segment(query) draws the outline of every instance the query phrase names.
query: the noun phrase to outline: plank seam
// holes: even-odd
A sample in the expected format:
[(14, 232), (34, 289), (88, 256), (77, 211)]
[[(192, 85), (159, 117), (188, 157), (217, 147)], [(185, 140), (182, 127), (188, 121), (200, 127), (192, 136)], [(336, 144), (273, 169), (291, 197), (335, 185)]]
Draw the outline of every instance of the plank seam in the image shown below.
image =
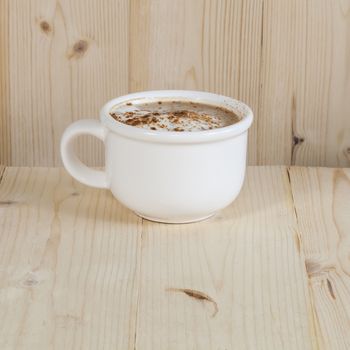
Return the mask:
[(142, 270), (142, 254), (143, 238), (144, 224), (144, 220), (145, 219), (141, 218), (141, 228), (140, 243), (139, 256), (137, 264), (139, 270), (138, 273), (137, 296), (136, 309), (135, 322), (134, 339), (133, 350), (137, 350), (137, 341), (138, 321), (139, 307), (140, 301), (140, 297), (141, 293), (140, 290), (141, 286)]
[(1, 183), (3, 178), (6, 168), (5, 166), (0, 166), (0, 185)]
[[(262, 102), (262, 93), (263, 87), (262, 76), (263, 64), (264, 42), (264, 12), (265, 4), (264, 0), (262, 0), (261, 11), (261, 29), (260, 46), (260, 50), (259, 71), (259, 83), (258, 88), (259, 86), (258, 99), (258, 109), (259, 113), (261, 112)], [(262, 154), (258, 153), (258, 149), (255, 150), (256, 161), (256, 165), (262, 165), (261, 162), (261, 155)], [(255, 120), (256, 125), (256, 129), (259, 130), (259, 121), (260, 117)], [(256, 141), (258, 142), (259, 137), (258, 133), (256, 136), (257, 140)]]
[(292, 189), (291, 177), (290, 170), (291, 167), (287, 167), (286, 169), (289, 183), (290, 194), (292, 199), (293, 207), (294, 212), (297, 224), (298, 229), (299, 227), (299, 223), (298, 214), (296, 209), (294, 197)]
[[(304, 264), (304, 271), (307, 277), (307, 279), (308, 285), (307, 290), (309, 294), (311, 311), (312, 311), (312, 323), (313, 331), (315, 334), (315, 340), (317, 348), (317, 349), (321, 349), (320, 342), (317, 336), (316, 335), (316, 331), (319, 327), (319, 324), (318, 317), (315, 311), (316, 311), (314, 305), (314, 295), (312, 289), (310, 285), (310, 281), (305, 263), (305, 259), (303, 255), (302, 257)], [(292, 185), (291, 180), (291, 176), (290, 169), (291, 171), (291, 166), (287, 166), (286, 169), (288, 178), (290, 194), (292, 201), (295, 217), (297, 226), (297, 230), (296, 234), (299, 240), (300, 252), (304, 255), (303, 253), (302, 242), (300, 238), (299, 227), (299, 220), (294, 198)]]
[[(9, 68), (10, 64), (9, 55), (9, 49), (10, 45), (9, 41), (10, 25), (10, 18), (9, 1), (4, 1), (2, 6), (0, 4), (0, 11), (2, 11), (4, 18), (0, 19), (0, 70), (0, 132), (1, 136), (0, 143), (1, 144), (0, 151), (0, 162), (10, 166), (12, 161), (11, 154), (11, 119), (9, 114), (10, 78)], [(0, 169), (0, 175), (2, 175), (2, 169)]]

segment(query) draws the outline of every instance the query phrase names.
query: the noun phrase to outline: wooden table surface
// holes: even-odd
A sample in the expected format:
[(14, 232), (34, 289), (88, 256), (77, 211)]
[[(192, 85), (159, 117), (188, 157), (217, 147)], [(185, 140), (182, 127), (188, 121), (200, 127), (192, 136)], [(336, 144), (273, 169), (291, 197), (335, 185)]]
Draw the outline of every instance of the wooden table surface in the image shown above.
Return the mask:
[(0, 174), (0, 349), (122, 349), (333, 349), (350, 349), (350, 169), (263, 167), (249, 167), (241, 195), (233, 204), (210, 220), (196, 224), (172, 225), (152, 223), (141, 219), (119, 204), (108, 191), (89, 188), (76, 182), (60, 168), (1, 168)]

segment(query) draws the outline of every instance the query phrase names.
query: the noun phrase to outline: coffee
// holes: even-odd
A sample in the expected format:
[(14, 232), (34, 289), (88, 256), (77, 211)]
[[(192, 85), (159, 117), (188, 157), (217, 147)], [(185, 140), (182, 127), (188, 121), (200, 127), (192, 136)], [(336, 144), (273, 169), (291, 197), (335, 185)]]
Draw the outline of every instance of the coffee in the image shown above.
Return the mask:
[(184, 131), (191, 132), (208, 130), (220, 128), (228, 126), (237, 122), (241, 119), (230, 110), (220, 107), (207, 104), (188, 101), (161, 100), (153, 102), (140, 102), (134, 101), (115, 106), (109, 113), (117, 121), (128, 125), (150, 130), (184, 132)]

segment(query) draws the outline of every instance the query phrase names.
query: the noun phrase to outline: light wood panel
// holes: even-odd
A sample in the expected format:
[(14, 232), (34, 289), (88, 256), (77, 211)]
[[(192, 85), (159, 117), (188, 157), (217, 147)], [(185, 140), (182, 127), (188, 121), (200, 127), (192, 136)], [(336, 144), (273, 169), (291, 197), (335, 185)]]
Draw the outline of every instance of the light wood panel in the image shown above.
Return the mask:
[[(334, 8), (335, 2), (325, 0), (317, 1), (313, 0), (305, 3), (306, 7), (301, 10), (306, 13), (304, 27), (304, 40), (303, 44), (305, 48), (301, 65), (297, 74), (298, 85), (293, 102), (292, 111), (296, 113), (292, 117), (293, 144), (292, 151), (292, 164), (307, 165), (326, 165), (326, 147), (333, 148), (334, 153), (339, 145), (335, 139), (328, 143), (328, 132), (339, 131), (341, 117), (334, 115), (336, 111), (329, 108), (332, 96), (330, 85), (332, 77), (340, 69), (345, 68), (333, 66), (332, 55), (332, 42), (340, 33), (335, 32), (333, 20), (341, 20), (341, 16), (335, 15)], [(330, 121), (334, 118), (334, 126)], [(299, 49), (296, 53), (300, 55)]]
[(297, 132), (293, 130), (296, 119), (300, 114), (299, 97), (303, 96), (306, 56), (306, 25), (307, 19), (306, 2), (302, 0), (292, 1), (283, 1), (265, 0), (264, 4), (263, 27), (260, 83), (261, 89), (257, 123), (258, 135), (258, 159), (260, 164), (273, 164), (277, 162), (284, 164), (291, 164), (294, 150), (293, 143), (293, 137), (297, 136)]
[[(272, 164), (277, 160), (286, 164), (342, 166), (349, 166), (350, 122), (350, 109), (348, 96), (350, 92), (349, 67), (346, 42), (350, 39), (349, 22), (350, 1), (325, 0), (277, 2), (273, 0), (266, 0), (264, 4), (264, 27), (261, 84), (262, 88), (258, 134), (259, 153), (258, 158), (260, 164)], [(274, 140), (270, 140), (271, 134), (268, 130), (273, 130)]]
[[(4, 1), (9, 9), (9, 38), (4, 49), (8, 56), (8, 77), (9, 92), (7, 98), (8, 105), (2, 118), (12, 121), (5, 127), (10, 128), (11, 164), (18, 165), (49, 165), (60, 164), (59, 141), (64, 128), (74, 120), (86, 117), (97, 118), (100, 107), (108, 99), (127, 92), (128, 66), (128, 0), (104, 1), (103, 6), (95, 0), (75, 1), (64, 0), (59, 2), (43, 0), (28, 1), (18, 0)], [(101, 163), (102, 151), (97, 142), (80, 141), (80, 152), (83, 159), (93, 164)]]
[(243, 191), (236, 202), (213, 219), (202, 223), (183, 225), (163, 225), (142, 221), (114, 200), (108, 191), (91, 189), (77, 183), (60, 169), (6, 168), (0, 187), (0, 323), (0, 347), (5, 350), (16, 348), (55, 349), (204, 349), (242, 348), (261, 349), (312, 349), (316, 347), (315, 333), (305, 267), (300, 255), (294, 211), (286, 168), (250, 168)]
[(318, 330), (318, 337), (322, 342), (324, 349), (350, 349), (350, 262), (349, 258), (350, 246), (350, 171), (346, 169), (332, 169), (290, 168), (291, 182), (299, 229), (299, 233), (302, 250), (305, 256), (305, 264), (309, 279), (315, 310), (315, 316), (320, 326)]
[[(350, 167), (350, 101), (349, 97), (350, 93), (350, 71), (349, 56), (350, 26), (350, 0), (342, 0), (332, 4), (332, 27), (331, 56), (330, 87), (329, 85), (327, 129), (325, 153), (326, 153), (324, 164), (328, 166), (337, 166)], [(320, 19), (321, 25), (324, 21)]]
[[(350, 39), (350, 0), (244, 0), (194, 0), (190, 1), (152, 0), (85, 1), (1, 0), (0, 7), (0, 163), (16, 165), (61, 165), (58, 145), (63, 129), (74, 120), (86, 117), (97, 117), (99, 108), (109, 99), (130, 91), (156, 89), (195, 89), (211, 91), (241, 99), (251, 106), (255, 113), (255, 121), (249, 134), (249, 164), (282, 164), (344, 166), (350, 166), (350, 91), (348, 43)], [(83, 160), (93, 165), (102, 165), (103, 151), (98, 141), (84, 138), (77, 145)]]
[(8, 6), (8, 1), (0, 1), (0, 164), (11, 164), (11, 145), (10, 132), (11, 128), (9, 115), (8, 112), (8, 101), (9, 103), (8, 94), (9, 87), (8, 62), (8, 51), (7, 53), (9, 35), (8, 34), (9, 19)]
[(235, 203), (211, 220), (194, 225), (166, 225), (144, 222), (142, 240), (141, 279), (136, 348), (153, 349), (309, 349), (317, 347), (305, 270), (296, 239), (297, 230), (287, 174), (284, 168), (259, 168), (249, 168), (244, 189)]
[(349, 300), (350, 280), (349, 249), (350, 171), (346, 169), (261, 167), (249, 167), (242, 192), (235, 202), (212, 219), (197, 224), (167, 225), (143, 221), (119, 204), (108, 191), (92, 189), (74, 182), (62, 169), (0, 168), (0, 325), (0, 348), (9, 349), (198, 349), (348, 349), (350, 345)]
[[(261, 42), (262, 0), (227, 0), (219, 1), (211, 0), (177, 1), (131, 0), (130, 19), (130, 62), (129, 81), (131, 90), (164, 89), (182, 89), (205, 90), (236, 97), (243, 100), (250, 105), (257, 112), (259, 101), (259, 73), (261, 50)], [(257, 148), (256, 139), (256, 123), (251, 130), (249, 142), (249, 158), (251, 163), (255, 164)]]
[(1, 350), (23, 349), (133, 349), (136, 321), (140, 256), (141, 220), (114, 200), (109, 193), (88, 188), (73, 181), (63, 170), (54, 169), (6, 168), (0, 187), (0, 346)]

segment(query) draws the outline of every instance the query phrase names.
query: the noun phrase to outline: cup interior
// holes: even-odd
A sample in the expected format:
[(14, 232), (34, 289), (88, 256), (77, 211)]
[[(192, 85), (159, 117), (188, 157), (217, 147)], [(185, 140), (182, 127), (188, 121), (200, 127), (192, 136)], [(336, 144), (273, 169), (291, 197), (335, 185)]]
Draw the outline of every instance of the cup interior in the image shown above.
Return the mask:
[[(110, 130), (130, 137), (154, 139), (152, 141), (157, 141), (155, 135), (159, 141), (163, 142), (167, 140), (181, 142), (188, 141), (201, 141), (208, 139), (224, 138), (240, 134), (249, 128), (253, 120), (253, 114), (250, 108), (242, 102), (226, 96), (206, 92), (183, 90), (161, 90), (157, 91), (150, 91), (133, 93), (113, 99), (106, 103), (101, 110), (100, 115), (101, 122)], [(149, 130), (128, 125), (117, 121), (110, 115), (110, 111), (118, 106), (129, 102), (136, 103), (148, 103), (160, 101), (169, 101), (175, 99), (179, 101), (199, 103), (211, 105), (226, 109), (231, 111), (239, 117), (239, 121), (231, 125), (210, 130), (196, 131), (197, 132), (185, 131), (180, 133), (176, 132), (168, 131)]]

